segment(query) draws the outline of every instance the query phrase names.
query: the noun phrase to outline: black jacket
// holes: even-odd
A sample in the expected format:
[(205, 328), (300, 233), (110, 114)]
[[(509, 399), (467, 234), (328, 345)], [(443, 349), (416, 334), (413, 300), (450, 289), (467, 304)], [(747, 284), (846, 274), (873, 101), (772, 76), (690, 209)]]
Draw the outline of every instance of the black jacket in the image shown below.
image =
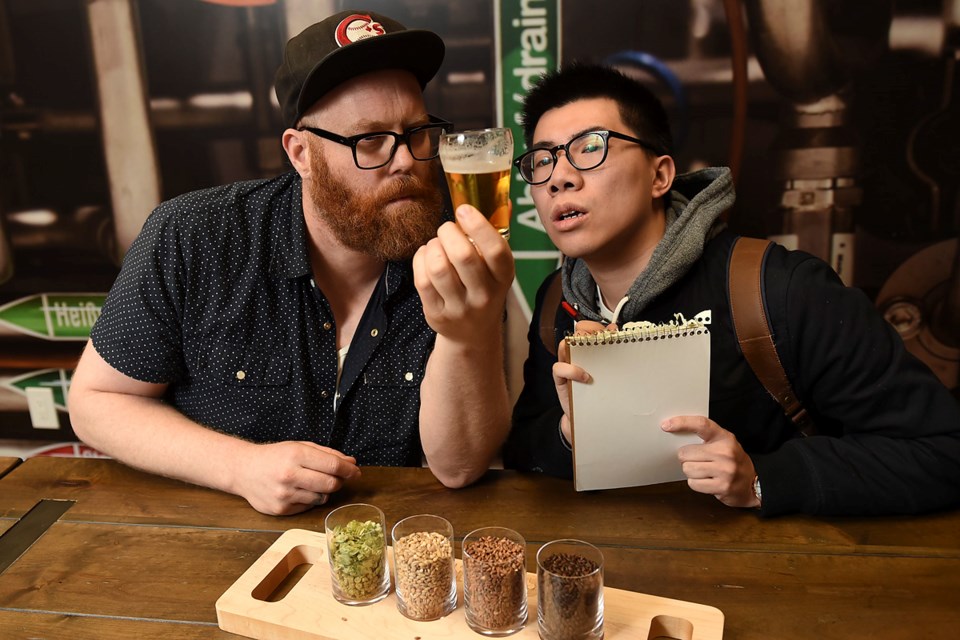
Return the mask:
[[(819, 435), (804, 439), (768, 394), (742, 357), (733, 328), (727, 292), (727, 265), (735, 235), (724, 230), (707, 244), (702, 257), (681, 279), (654, 300), (636, 317), (621, 318), (622, 322), (646, 320), (656, 323), (668, 322), (679, 312), (688, 319), (705, 310), (712, 311), (711, 346), (710, 418), (734, 434), (753, 461), (763, 487), (763, 515), (800, 511), (821, 514), (913, 513), (960, 505), (960, 406), (927, 367), (906, 351), (901, 340), (859, 289), (845, 287), (830, 266), (808, 254), (773, 246), (764, 265), (765, 304), (780, 358), (796, 392), (813, 419)], [(503, 452), (506, 467), (572, 477), (571, 453), (560, 440), (558, 425), (562, 413), (550, 372), (555, 359), (538, 337), (544, 294), (553, 274), (541, 285), (529, 334), (530, 350), (524, 369), (525, 386), (514, 409), (512, 432)], [(555, 337), (557, 341), (574, 328), (571, 318), (557, 310)]]

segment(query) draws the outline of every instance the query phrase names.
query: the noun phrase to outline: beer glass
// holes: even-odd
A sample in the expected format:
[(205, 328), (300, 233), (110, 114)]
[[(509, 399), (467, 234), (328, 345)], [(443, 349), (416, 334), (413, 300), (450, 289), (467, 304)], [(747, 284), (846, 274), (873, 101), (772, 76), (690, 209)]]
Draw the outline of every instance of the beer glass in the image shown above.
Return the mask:
[(507, 128), (490, 128), (446, 134), (441, 137), (439, 152), (454, 208), (465, 203), (473, 205), (484, 215), (504, 238), (509, 238), (511, 210), (510, 189), (511, 166), (513, 153), (513, 142), (511, 130)]

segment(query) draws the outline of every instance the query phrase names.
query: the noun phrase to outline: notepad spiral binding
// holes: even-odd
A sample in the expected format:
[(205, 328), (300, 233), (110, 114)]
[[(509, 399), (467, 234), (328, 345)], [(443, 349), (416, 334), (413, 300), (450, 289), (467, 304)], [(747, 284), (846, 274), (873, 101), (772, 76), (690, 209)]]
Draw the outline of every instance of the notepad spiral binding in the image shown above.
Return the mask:
[(584, 346), (603, 345), (677, 338), (710, 333), (705, 325), (695, 320), (691, 320), (681, 324), (629, 323), (622, 329), (615, 331), (605, 331), (588, 334), (578, 334), (567, 336), (565, 340), (569, 346)]

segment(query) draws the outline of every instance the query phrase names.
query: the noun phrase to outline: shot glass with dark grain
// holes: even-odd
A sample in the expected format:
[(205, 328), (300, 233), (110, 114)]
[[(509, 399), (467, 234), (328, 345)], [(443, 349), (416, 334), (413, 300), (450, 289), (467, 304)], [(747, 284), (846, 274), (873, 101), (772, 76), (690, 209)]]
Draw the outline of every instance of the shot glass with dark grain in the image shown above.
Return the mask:
[(465, 616), (468, 626), (476, 632), (488, 636), (506, 636), (517, 632), (524, 628), (528, 617), (525, 560), (525, 540), (519, 533), (511, 529), (500, 527), (486, 527), (472, 531), (464, 537), (462, 545), (462, 558)]
[(538, 599), (538, 632), (542, 640), (598, 640), (603, 637), (604, 604), (603, 599), (603, 577), (604, 565), (602, 553), (594, 546), (581, 540), (564, 539), (547, 543), (540, 548), (537, 555)]

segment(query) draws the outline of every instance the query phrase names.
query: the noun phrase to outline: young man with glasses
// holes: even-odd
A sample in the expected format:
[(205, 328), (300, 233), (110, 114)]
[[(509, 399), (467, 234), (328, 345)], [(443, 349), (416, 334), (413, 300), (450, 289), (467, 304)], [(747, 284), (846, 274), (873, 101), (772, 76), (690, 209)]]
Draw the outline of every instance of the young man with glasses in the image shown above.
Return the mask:
[(294, 170), (274, 179), (245, 182), (183, 195), (157, 207), (130, 249), (73, 379), (69, 405), (75, 431), (85, 442), (135, 467), (238, 494), (263, 513), (289, 515), (322, 503), (365, 465), (420, 465), (424, 457), (439, 481), (454, 488), (475, 481), (489, 466), (509, 430), (509, 409), (500, 344), (504, 301), (514, 275), (509, 246), (477, 210), (464, 206), (455, 211), (458, 224), (444, 220), (437, 155), (439, 136), (452, 125), (427, 114), (421, 91), (441, 65), (445, 46), (433, 32), (407, 29), (386, 16), (344, 11), (306, 29), (287, 43), (275, 85), (286, 129), (280, 140)]
[[(729, 169), (713, 168), (677, 176), (671, 155), (672, 140), (666, 115), (658, 100), (639, 83), (609, 68), (575, 65), (543, 77), (525, 97), (523, 122), (528, 150), (514, 161), (522, 178), (531, 185), (531, 194), (547, 234), (565, 256), (560, 271), (548, 277), (540, 289), (529, 335), (530, 349), (525, 368), (525, 386), (514, 409), (513, 426), (504, 454), (505, 466), (571, 478), (571, 432), (568, 417), (568, 385), (590, 382), (589, 372), (558, 359), (549, 349), (574, 329), (574, 320), (555, 303), (547, 309), (545, 299), (555, 278), (561, 278), (562, 297), (579, 315), (578, 329), (642, 321), (658, 324), (710, 315), (711, 355), (709, 416), (675, 416), (661, 425), (665, 431), (695, 433), (704, 443), (680, 447), (677, 461), (693, 490), (713, 495), (728, 506), (760, 508), (765, 516), (798, 511), (827, 514), (911, 513), (960, 505), (960, 409), (948, 390), (905, 349), (899, 337), (858, 290), (844, 287), (828, 265), (811, 256), (773, 246), (764, 263), (762, 294), (782, 364), (819, 434), (804, 438), (746, 364), (733, 329), (727, 283), (728, 261), (736, 237), (719, 218), (735, 201)], [(554, 335), (549, 346), (541, 339), (542, 315), (553, 314)]]

